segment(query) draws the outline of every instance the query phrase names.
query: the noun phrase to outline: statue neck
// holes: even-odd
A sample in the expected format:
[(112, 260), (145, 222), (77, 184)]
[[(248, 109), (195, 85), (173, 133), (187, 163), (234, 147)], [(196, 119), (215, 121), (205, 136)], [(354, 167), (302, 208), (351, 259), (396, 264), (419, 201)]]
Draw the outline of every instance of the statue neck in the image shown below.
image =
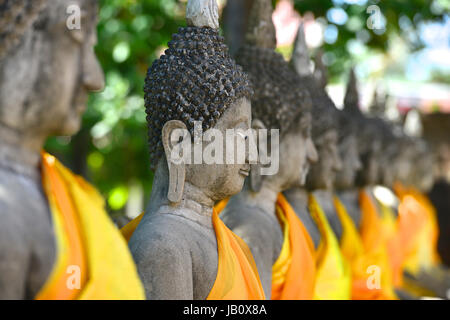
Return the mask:
[(175, 204), (169, 202), (167, 195), (169, 188), (169, 172), (165, 159), (161, 159), (156, 170), (153, 184), (151, 197), (147, 212), (168, 213), (181, 216), (199, 223), (205, 226), (212, 228), (212, 219), (213, 207), (215, 203), (214, 200), (207, 196), (205, 192), (194, 186), (188, 182), (185, 183), (182, 199), (179, 203)]
[(40, 180), (40, 174), (39, 165), (40, 163), (40, 153), (44, 144), (43, 140), (39, 142), (36, 137), (33, 142), (27, 139), (19, 132), (7, 127), (4, 125), (0, 125), (0, 167), (9, 171), (13, 171), (17, 173), (31, 178), (35, 180)]
[(306, 209), (308, 207), (309, 197), (309, 192), (307, 189), (303, 188), (293, 188), (284, 192), (287, 198), (291, 198), (296, 199), (297, 202), (300, 203), (304, 204)]
[(258, 207), (262, 209), (266, 213), (270, 215), (276, 215), (275, 208), (278, 195), (282, 190), (278, 188), (276, 188), (273, 184), (269, 184), (267, 180), (263, 180), (261, 188), (259, 192), (255, 192), (251, 190), (249, 180), (247, 178), (242, 192), (236, 196), (239, 197), (246, 203), (246, 205)]
[(311, 192), (316, 196), (321, 198), (324, 199), (332, 200), (332, 196), (334, 192), (332, 190), (324, 189), (317, 189), (319, 190), (315, 190)]

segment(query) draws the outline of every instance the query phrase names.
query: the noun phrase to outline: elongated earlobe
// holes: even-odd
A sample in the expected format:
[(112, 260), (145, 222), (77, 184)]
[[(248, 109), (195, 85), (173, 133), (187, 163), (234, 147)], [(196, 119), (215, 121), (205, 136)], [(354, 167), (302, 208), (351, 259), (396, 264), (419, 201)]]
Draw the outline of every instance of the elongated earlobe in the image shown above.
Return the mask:
[[(258, 155), (258, 160), (256, 164), (251, 164), (250, 179), (250, 187), (253, 192), (259, 192), (261, 189), (262, 185), (261, 166), (261, 162), (259, 157)], [(257, 144), (259, 147), (259, 143), (258, 130), (265, 129), (265, 127), (263, 123), (259, 120), (255, 118), (252, 122), (252, 128), (255, 130), (256, 134)]]
[(187, 129), (183, 122), (176, 120), (172, 120), (165, 124), (162, 130), (162, 140), (167, 162), (169, 173), (169, 185), (167, 197), (172, 204), (178, 204), (182, 199), (184, 188), (186, 171), (185, 170), (185, 163), (183, 157), (180, 157), (181, 146), (185, 139), (188, 139)]
[(250, 186), (252, 191), (254, 192), (258, 192), (261, 190), (262, 184), (262, 178), (260, 173), (261, 167), (260, 163), (256, 164), (251, 165), (250, 178)]

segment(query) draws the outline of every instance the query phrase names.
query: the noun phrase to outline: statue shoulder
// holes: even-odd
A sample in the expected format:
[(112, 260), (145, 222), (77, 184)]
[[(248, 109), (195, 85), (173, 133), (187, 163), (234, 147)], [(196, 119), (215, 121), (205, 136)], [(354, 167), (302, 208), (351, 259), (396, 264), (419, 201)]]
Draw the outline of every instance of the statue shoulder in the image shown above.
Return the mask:
[[(248, 244), (254, 255), (263, 254), (263, 252), (270, 254), (274, 252), (278, 252), (283, 242), (283, 232), (279, 223), (276, 217), (264, 212), (262, 208), (255, 206), (250, 206), (246, 205), (238, 206), (231, 205), (225, 209), (221, 218), (228, 227)], [(256, 254), (255, 250), (261, 253)]]
[(138, 270), (139, 275), (146, 290), (147, 299), (193, 299), (192, 276), (193, 264), (190, 244), (177, 229), (170, 228), (170, 224), (162, 223), (148, 218), (144, 218), (131, 238), (129, 244), (130, 249)]
[[(269, 229), (280, 229), (280, 226), (275, 214), (272, 215), (264, 211), (261, 207), (257, 206), (253, 206), (243, 203), (231, 203), (228, 207), (224, 209), (223, 215), (221, 215), (222, 220), (226, 223), (228, 227), (232, 228), (233, 227), (244, 226), (252, 230), (259, 229), (260, 227), (266, 230)], [(258, 227), (254, 228), (256, 224)]]
[(185, 230), (187, 226), (170, 217), (164, 217), (160, 215), (145, 215), (142, 221), (131, 238), (129, 244), (131, 250), (136, 260), (145, 260), (149, 257), (161, 254), (162, 255), (178, 256), (179, 257), (190, 256), (189, 251), (189, 245), (186, 241), (185, 237), (186, 233)]
[(25, 293), (26, 283), (28, 269), (32, 255), (32, 240), (30, 236), (30, 226), (25, 222), (24, 215), (16, 211), (17, 203), (21, 203), (21, 199), (15, 195), (7, 185), (2, 184), (0, 179), (0, 276), (0, 293), (0, 300), (7, 299), (25, 299)]

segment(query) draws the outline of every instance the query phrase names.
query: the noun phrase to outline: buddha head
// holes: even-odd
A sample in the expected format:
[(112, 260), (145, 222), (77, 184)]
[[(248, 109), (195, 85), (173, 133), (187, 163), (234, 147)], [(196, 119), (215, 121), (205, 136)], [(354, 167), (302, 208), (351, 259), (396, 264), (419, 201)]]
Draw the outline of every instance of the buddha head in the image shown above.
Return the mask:
[(313, 141), (318, 151), (318, 156), (319, 160), (312, 166), (309, 174), (308, 174), (306, 187), (310, 190), (325, 189), (329, 189), (333, 188), (337, 174), (343, 167), (342, 159), (339, 150), (339, 127), (336, 121), (339, 115), (338, 110), (326, 91), (327, 79), (327, 71), (321, 59), (322, 55), (319, 51), (315, 58), (315, 68), (313, 73), (302, 77), (302, 81), (311, 93), (313, 106), (312, 113), (312, 135)]
[(418, 156), (416, 140), (403, 134), (395, 137), (392, 141), (392, 147), (395, 148), (395, 152), (391, 152), (390, 163), (389, 167), (391, 167), (390, 180), (385, 179), (385, 185), (392, 186), (395, 182), (399, 182), (405, 185), (409, 185), (412, 181), (416, 171), (419, 166), (420, 161), (417, 156)]
[(327, 189), (332, 189), (338, 172), (342, 169), (342, 160), (338, 149), (339, 141), (338, 128), (336, 125), (334, 120), (337, 114), (336, 110), (323, 104), (323, 101), (313, 101), (314, 105), (312, 113), (313, 123), (312, 133), (313, 141), (317, 149), (319, 160), (312, 166), (307, 178), (307, 183), (306, 185), (308, 190)]
[[(252, 89), (246, 75), (230, 56), (223, 37), (219, 35), (218, 24), (218, 9), (215, 0), (208, 1), (189, 1), (187, 11), (188, 26), (180, 28), (169, 43), (164, 55), (155, 61), (148, 71), (144, 89), (148, 128), (151, 164), (153, 169), (160, 170), (168, 169), (169, 179), (168, 200), (173, 203), (181, 201), (186, 183), (216, 202), (241, 191), (245, 179), (249, 174), (249, 164), (233, 162), (232, 164), (210, 163), (201, 159), (196, 161), (194, 151), (200, 148), (203, 155), (210, 144), (204, 139), (212, 132), (216, 130), (226, 137), (226, 130), (231, 129), (249, 130), (251, 125), (251, 103)], [(187, 143), (192, 153), (188, 158), (194, 161), (174, 161), (172, 156), (177, 147)], [(190, 134), (176, 136), (180, 131)], [(195, 142), (197, 136), (201, 139)]]
[(378, 175), (379, 177), (376, 183), (388, 187), (392, 187), (396, 179), (397, 172), (396, 171), (398, 162), (401, 156), (399, 152), (400, 145), (398, 137), (391, 126), (386, 122), (378, 118), (372, 118), (372, 123), (375, 123), (380, 139), (380, 143), (382, 152), (379, 153), (377, 157), (378, 165)]
[(414, 169), (410, 171), (406, 184), (409, 186), (414, 186), (419, 190), (423, 192), (428, 192), (432, 187), (434, 183), (434, 157), (429, 146), (425, 140), (419, 139), (415, 139), (412, 146), (413, 150), (413, 153), (410, 159), (409, 158), (410, 162), (414, 162)]
[(312, 111), (312, 136), (313, 142), (317, 149), (318, 155), (318, 161), (312, 165), (307, 177), (306, 187), (310, 190), (321, 189), (331, 189), (334, 183), (336, 173), (341, 170), (342, 164), (340, 156), (337, 149), (338, 141), (338, 133), (335, 121), (338, 111), (334, 103), (326, 92), (327, 78), (328, 73), (325, 66), (322, 61), (322, 53), (318, 52), (315, 57), (315, 69), (311, 71), (311, 61), (305, 39), (303, 24), (301, 24), (297, 35), (293, 54), (291, 62), (291, 66), (301, 78), (300, 85), (306, 87), (311, 96), (313, 106)]
[(0, 7), (0, 83), (0, 120), (2, 132), (1, 137), (7, 141), (9, 137), (16, 136), (16, 140), (38, 149), (42, 147), (43, 141), (50, 135), (72, 135), (79, 130), (82, 114), (85, 109), (89, 91), (100, 91), (104, 85), (103, 73), (94, 52), (97, 39), (96, 30), (98, 8), (97, 1), (87, 0), (0, 0)]
[(338, 118), (339, 146), (339, 151), (342, 161), (342, 168), (337, 174), (335, 184), (335, 188), (342, 190), (348, 189), (354, 187), (357, 174), (362, 168), (362, 164), (360, 158), (358, 144), (358, 133), (356, 120), (346, 113), (342, 111), (339, 111)]
[[(309, 166), (317, 160), (316, 150), (311, 138), (311, 100), (307, 91), (301, 87), (299, 76), (290, 67), (283, 57), (274, 50), (276, 46), (275, 30), (272, 20), (272, 13), (273, 9), (271, 0), (256, 0), (250, 18), (249, 28), (246, 38), (246, 43), (238, 52), (236, 58), (238, 63), (243, 66), (244, 70), (248, 73), (255, 92), (252, 101), (252, 113), (254, 128), (273, 130), (279, 130), (279, 144), (271, 144), (268, 148), (272, 154), (279, 153), (279, 167), (277, 174), (258, 177), (256, 172), (252, 172), (251, 186), (254, 191), (259, 191), (263, 182), (276, 185), (279, 189), (283, 190), (304, 185)], [(269, 142), (273, 141), (269, 137)]]
[(353, 68), (351, 71), (344, 101), (344, 113), (347, 113), (354, 121), (360, 160), (362, 165), (362, 169), (358, 171), (356, 178), (356, 186), (362, 187), (378, 183), (380, 166), (379, 160), (382, 153), (382, 132), (377, 125), (375, 119), (371, 119), (363, 115), (359, 106), (359, 96), (356, 77)]
[(375, 118), (372, 120), (376, 123), (381, 141), (383, 152), (378, 156), (379, 168), (379, 184), (392, 188), (395, 182), (399, 182), (407, 184), (413, 170), (413, 165), (412, 160), (415, 154), (415, 140), (405, 135), (400, 128), (379, 118)]

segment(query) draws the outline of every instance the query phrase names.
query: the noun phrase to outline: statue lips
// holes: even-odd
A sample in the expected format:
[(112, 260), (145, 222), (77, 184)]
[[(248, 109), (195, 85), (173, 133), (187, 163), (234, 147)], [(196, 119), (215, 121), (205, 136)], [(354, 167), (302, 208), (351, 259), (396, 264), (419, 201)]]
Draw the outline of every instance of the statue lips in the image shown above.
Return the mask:
[(247, 165), (245, 167), (240, 169), (239, 172), (242, 175), (248, 177), (250, 172), (250, 167), (251, 166)]

